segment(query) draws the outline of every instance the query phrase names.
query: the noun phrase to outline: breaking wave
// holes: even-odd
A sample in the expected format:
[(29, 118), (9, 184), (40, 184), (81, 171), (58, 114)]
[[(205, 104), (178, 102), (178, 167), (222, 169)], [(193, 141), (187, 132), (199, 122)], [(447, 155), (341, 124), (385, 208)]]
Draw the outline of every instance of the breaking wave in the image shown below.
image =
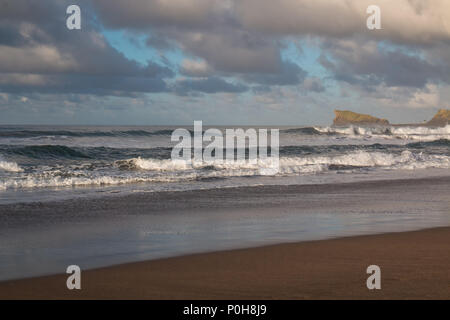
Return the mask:
[(12, 172), (22, 172), (23, 170), (23, 169), (19, 167), (17, 163), (5, 161), (0, 159), (0, 171), (3, 170), (3, 171)]
[[(201, 162), (171, 161), (172, 143), (170, 139), (173, 129), (169, 127), (0, 127), (0, 189), (23, 189), (27, 188), (99, 186), (146, 183), (152, 188), (157, 183), (174, 183), (178, 185), (189, 186), (194, 183), (229, 179), (216, 184), (237, 184), (262, 180), (253, 177), (263, 176), (265, 169), (273, 169), (271, 158), (252, 163), (245, 160), (229, 162), (218, 161), (206, 163)], [(353, 126), (344, 127), (322, 126), (280, 129), (279, 170), (276, 176), (328, 175), (354, 173), (363, 173), (369, 179), (373, 172), (402, 169), (450, 168), (450, 125), (439, 128), (420, 126), (400, 126), (391, 125), (375, 127)], [(246, 147), (245, 154), (251, 153)], [(248, 176), (251, 180), (240, 178)]]
[(327, 133), (328, 132), (322, 132), (317, 129), (314, 127), (303, 127), (301, 128), (292, 128), (281, 130), (282, 133), (289, 134), (296, 134), (315, 135), (319, 135)]
[(115, 177), (111, 176), (89, 177), (46, 177), (48, 178), (30, 176), (19, 180), (15, 179), (9, 179), (4, 181), (0, 181), (0, 190), (12, 189), (35, 188), (50, 188), (48, 187), (56, 188), (58, 187), (97, 186), (116, 185), (125, 184), (152, 182), (173, 182), (180, 181), (180, 179), (165, 177)]
[[(445, 155), (432, 155), (421, 153), (414, 153), (410, 151), (404, 151), (398, 154), (382, 152), (370, 152), (360, 150), (343, 155), (335, 156), (284, 157), (279, 159), (280, 173), (303, 172), (311, 172), (317, 170), (310, 170), (311, 166), (315, 166), (320, 171), (326, 170), (331, 165), (337, 166), (362, 167), (370, 168), (373, 167), (380, 167), (396, 169), (411, 169), (435, 167), (438, 168), (450, 168), (450, 157)], [(271, 159), (260, 160), (256, 163), (251, 163), (245, 160), (235, 161), (228, 163), (226, 161), (206, 162), (197, 163), (193, 162), (165, 160), (135, 158), (116, 162), (120, 167), (132, 170), (166, 171), (183, 171), (200, 169), (215, 170), (256, 169), (272, 167), (273, 163)]]
[[(450, 125), (443, 127), (409, 126), (378, 126), (374, 127), (358, 126), (350, 126), (346, 127), (322, 126), (291, 128), (281, 130), (281, 133), (289, 134), (312, 135), (392, 135), (396, 136), (435, 135), (450, 135)], [(170, 136), (174, 130), (168, 129), (162, 129), (160, 130), (98, 130), (96, 131), (82, 130), (10, 130), (0, 131), (0, 138), (25, 138), (58, 137), (116, 137), (120, 138), (129, 137), (137, 137)], [(193, 130), (189, 130), (192, 135)]]
[[(273, 163), (270, 158), (253, 163), (243, 160), (229, 163), (220, 161), (205, 163), (200, 163), (181, 161), (173, 161), (169, 159), (147, 159), (138, 157), (114, 162), (115, 171), (87, 170), (84, 166), (55, 168), (23, 174), (19, 177), (10, 178), (0, 181), (0, 189), (34, 188), (39, 187), (64, 187), (114, 185), (136, 183), (180, 182), (196, 180), (217, 179), (223, 179), (234, 177), (261, 176), (261, 169), (272, 168)], [(364, 170), (395, 170), (400, 169), (407, 170), (433, 168), (450, 168), (450, 156), (407, 151), (395, 153), (389, 152), (359, 150), (335, 156), (321, 155), (298, 157), (280, 157), (279, 162), (279, 169), (278, 176), (283, 176), (307, 174), (318, 174), (326, 172), (352, 172)], [(1, 168), (5, 167), (9, 170), (21, 170), (19, 166), (6, 162), (0, 162)]]
[(380, 137), (388, 139), (406, 139), (426, 141), (430, 141), (442, 139), (450, 139), (450, 125), (445, 125), (447, 126), (437, 128), (433, 127), (417, 126), (388, 126), (366, 127), (360, 126), (338, 127), (326, 126), (328, 127), (313, 127), (316, 131), (322, 134), (337, 135), (341, 135), (355, 137), (361, 136), (366, 137)]
[[(130, 167), (144, 167), (149, 166), (150, 169), (154, 167), (156, 162), (152, 163), (152, 159), (170, 159), (172, 148), (168, 147), (142, 148), (120, 148), (98, 147), (71, 147), (60, 145), (31, 145), (27, 146), (19, 145), (0, 145), (0, 153), (14, 157), (20, 156), (21, 158), (63, 160), (76, 160), (91, 159), (92, 161), (99, 160), (118, 160), (117, 165), (123, 168)], [(429, 147), (450, 147), (450, 139), (439, 139), (431, 141), (422, 141), (409, 143), (403, 146), (392, 144), (381, 144), (377, 143), (362, 145), (346, 144), (342, 145), (292, 146), (283, 146), (279, 148), (280, 155), (287, 156), (320, 154), (357, 151), (361, 150), (372, 151), (399, 149), (406, 147), (412, 149), (423, 149)], [(141, 158), (148, 159), (145, 164)], [(142, 160), (128, 160), (134, 158)], [(248, 154), (248, 148), (244, 151)], [(133, 162), (139, 162), (138, 166)]]

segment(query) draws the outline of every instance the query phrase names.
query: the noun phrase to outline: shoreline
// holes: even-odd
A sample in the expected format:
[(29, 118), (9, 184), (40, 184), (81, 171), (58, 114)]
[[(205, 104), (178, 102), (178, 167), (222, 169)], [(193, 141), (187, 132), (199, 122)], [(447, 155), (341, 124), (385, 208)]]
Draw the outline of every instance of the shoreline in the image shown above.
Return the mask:
[[(450, 299), (450, 226), (422, 230), (346, 237), (325, 240), (285, 243), (253, 248), (229, 250), (180, 256), (155, 260), (129, 263), (82, 271), (82, 290), (69, 291), (64, 284), (68, 276), (63, 274), (0, 282), (0, 299)], [(372, 264), (380, 265), (382, 290), (367, 290), (366, 285), (366, 267)]]
[[(156, 200), (172, 200), (180, 196), (184, 198), (190, 197), (194, 198), (204, 194), (208, 194), (212, 196), (216, 196), (220, 194), (239, 194), (246, 198), (246, 193), (251, 196), (264, 193), (285, 192), (299, 192), (303, 194), (315, 193), (320, 190), (326, 192), (331, 192), (335, 193), (340, 190), (352, 189), (356, 186), (366, 189), (374, 187), (379, 187), (385, 184), (391, 186), (398, 186), (407, 184), (412, 182), (421, 183), (440, 183), (445, 184), (450, 183), (450, 173), (449, 175), (439, 176), (384, 179), (363, 180), (332, 183), (292, 184), (278, 184), (235, 186), (202, 189), (184, 190), (154, 191), (144, 191), (133, 193), (129, 193), (121, 195), (115, 194), (100, 195), (62, 199), (58, 200), (17, 202), (0, 204), (0, 208), (5, 214), (14, 211), (22, 211), (28, 209), (36, 210), (45, 207), (59, 208), (67, 205), (71, 206), (76, 202), (95, 203), (104, 200), (108, 200), (112, 203), (117, 204), (125, 202), (147, 201), (148, 202)], [(104, 207), (109, 208), (108, 203), (104, 201)]]
[(61, 202), (37, 203), (0, 206), (0, 281), (27, 278), (64, 272), (69, 264), (78, 264), (84, 270), (135, 262), (183, 256), (196, 253), (204, 253), (295, 242), (313, 241), (363, 235), (377, 234), (425, 229), (450, 225), (448, 193), (450, 189), (450, 176), (419, 179), (385, 180), (332, 184), (265, 186), (158, 193), (147, 193), (87, 200), (75, 199)]

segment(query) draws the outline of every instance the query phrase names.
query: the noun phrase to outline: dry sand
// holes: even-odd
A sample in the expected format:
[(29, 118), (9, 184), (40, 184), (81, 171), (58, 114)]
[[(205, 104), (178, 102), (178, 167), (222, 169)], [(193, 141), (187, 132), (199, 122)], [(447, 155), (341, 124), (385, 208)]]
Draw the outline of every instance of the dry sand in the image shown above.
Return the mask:
[[(211, 299), (450, 299), (450, 226), (418, 231), (354, 237), (268, 246), (264, 247), (200, 254), (150, 261), (133, 263), (86, 271), (82, 272), (82, 289), (69, 291), (66, 287), (67, 274), (10, 281), (0, 283), (0, 299)], [(373, 264), (381, 266), (381, 290), (368, 290), (366, 286), (366, 267)]]

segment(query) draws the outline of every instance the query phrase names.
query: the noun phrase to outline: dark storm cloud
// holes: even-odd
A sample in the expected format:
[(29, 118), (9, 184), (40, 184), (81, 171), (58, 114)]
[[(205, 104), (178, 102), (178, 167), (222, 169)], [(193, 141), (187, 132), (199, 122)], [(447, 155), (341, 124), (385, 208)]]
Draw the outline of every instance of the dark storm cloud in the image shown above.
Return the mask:
[(238, 73), (273, 73), (281, 70), (280, 50), (277, 44), (269, 38), (266, 38), (261, 35), (257, 35), (241, 30), (230, 28), (217, 28), (217, 30), (210, 31), (196, 32), (175, 33), (171, 32), (168, 35), (176, 39), (181, 46), (183, 50), (205, 60), (218, 71)]
[[(358, 35), (412, 44), (435, 44), (441, 41), (448, 41), (450, 37), (447, 21), (450, 21), (450, 3), (446, 0), (316, 0), (174, 0), (167, 1), (162, 0), (96, 0), (94, 4), (103, 22), (110, 27), (144, 29), (169, 27), (180, 31), (188, 29), (193, 30), (207, 30), (216, 25), (238, 26), (240, 29), (267, 35), (283, 36), (288, 35), (308, 35), (332, 38), (346, 38)], [(382, 30), (371, 32), (365, 26), (367, 15), (366, 10), (369, 5), (378, 5), (382, 11)]]
[(377, 42), (371, 41), (365, 41), (331, 40), (324, 43), (322, 47), (324, 53), (320, 56), (319, 61), (323, 67), (332, 73), (334, 78), (339, 81), (344, 81), (351, 84), (364, 86), (368, 88), (382, 84), (394, 87), (411, 87), (422, 88), (429, 82), (447, 81), (447, 76), (448, 66), (445, 65), (433, 64), (420, 55), (420, 51), (412, 51), (406, 52), (400, 48), (394, 47), (381, 47)]
[[(450, 32), (445, 21), (450, 21), (450, 2), (443, 0), (428, 1), (424, 0), (399, 0), (394, 2), (386, 0), (282, 0), (278, 1), (266, 0), (232, 0), (228, 1), (210, 0), (182, 0), (162, 1), (132, 0), (128, 5), (118, 0), (109, 1), (103, 0), (94, 3), (106, 25), (118, 28), (133, 28), (141, 30), (156, 29), (161, 34), (158, 43), (163, 39), (170, 39), (176, 42), (182, 50), (206, 61), (210, 66), (219, 71), (244, 74), (246, 78), (259, 83), (271, 82), (271, 74), (284, 72), (280, 57), (281, 47), (278, 40), (288, 35), (301, 37), (308, 36), (316, 37), (321, 41), (346, 40), (359, 45), (358, 37), (362, 37), (368, 41), (385, 41), (420, 48), (423, 52), (427, 52), (434, 47), (450, 41)], [(378, 57), (369, 52), (355, 48), (351, 49), (366, 60), (353, 65), (348, 58), (337, 56), (338, 64), (321, 64), (326, 68), (330, 67), (336, 79), (351, 83), (363, 80), (367, 84), (383, 82), (388, 85), (412, 86), (420, 87), (430, 80), (442, 78), (437, 64), (401, 53), (381, 53)], [(367, 18), (366, 7), (374, 4), (380, 6), (382, 11), (382, 30), (370, 31), (365, 27)], [(331, 58), (335, 53), (332, 48), (321, 47)], [(255, 75), (268, 73), (268, 77), (255, 81)], [(445, 55), (449, 56), (450, 48), (445, 48)]]
[(18, 36), (19, 33), (18, 26), (10, 24), (10, 23), (5, 20), (1, 21), (0, 22), (0, 45), (3, 46), (15, 46), (24, 45), (25, 43), (24, 39), (22, 37)]
[(182, 0), (160, 1), (134, 0), (125, 2), (120, 0), (106, 1), (101, 0), (93, 2), (103, 23), (112, 28), (126, 28), (142, 31), (152, 31), (146, 43), (163, 49), (177, 45), (184, 52), (203, 59), (218, 71), (238, 73), (272, 73), (280, 70), (280, 47), (274, 39), (258, 32), (250, 32), (242, 28), (233, 13), (231, 1), (218, 0)]
[[(1, 12), (0, 35), (4, 35), (0, 41), (0, 82), (2, 91), (14, 93), (23, 92), (73, 92), (80, 93), (121, 95), (127, 92), (163, 92), (168, 90), (165, 79), (174, 77), (174, 72), (165, 66), (150, 62), (144, 66), (125, 58), (123, 54), (111, 47), (99, 31), (91, 12), (83, 9), (82, 31), (71, 31), (66, 28), (65, 21), (65, 9), (69, 3), (68, 1), (45, 2), (31, 1), (2, 1), (1, 6)], [(91, 5), (86, 1), (82, 1), (80, 5), (86, 10)]]
[[(449, 81), (450, 32), (446, 23), (450, 18), (450, 2), (443, 0), (428, 1), (422, 0), (399, 0), (394, 2), (385, 0), (276, 0), (100, 0), (60, 1), (4, 0), (0, 2), (0, 79), (3, 92), (57, 92), (79, 92), (117, 95), (126, 92), (164, 92), (174, 90), (179, 94), (190, 92), (244, 92), (250, 87), (293, 86), (301, 84), (310, 91), (323, 92), (324, 87), (319, 79), (306, 78), (308, 73), (301, 66), (281, 58), (284, 37), (314, 37), (321, 46), (320, 63), (336, 80), (368, 88), (382, 84), (387, 86), (424, 87), (430, 82)], [(105, 27), (146, 36), (146, 45), (162, 51), (177, 49), (186, 57), (195, 61), (203, 61), (204, 65), (171, 66), (168, 60), (161, 59), (165, 65), (150, 62), (145, 66), (128, 59), (109, 44), (100, 32)], [(65, 8), (74, 2), (82, 7), (82, 31), (69, 31), (65, 26)], [(365, 28), (366, 8), (370, 3), (382, 6), (382, 30), (372, 33)], [(393, 43), (392, 50), (384, 50), (372, 45), (381, 40)], [(417, 54), (406, 53), (394, 46), (398, 43), (417, 50)], [(176, 81), (172, 67), (189, 78)], [(222, 79), (237, 78), (245, 84), (235, 84)]]

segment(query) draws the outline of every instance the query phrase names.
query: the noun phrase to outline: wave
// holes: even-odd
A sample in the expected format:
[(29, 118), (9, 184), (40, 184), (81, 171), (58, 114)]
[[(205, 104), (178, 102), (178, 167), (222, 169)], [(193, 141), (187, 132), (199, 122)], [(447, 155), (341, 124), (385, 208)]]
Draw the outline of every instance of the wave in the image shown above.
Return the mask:
[[(399, 138), (413, 136), (428, 136), (432, 135), (443, 136), (450, 136), (450, 125), (443, 127), (409, 126), (357, 126), (351, 125), (347, 127), (323, 126), (318, 126), (283, 129), (279, 132), (287, 134), (312, 135), (338, 135), (361, 136), (377, 136), (381, 135), (388, 136), (393, 136)], [(127, 137), (141, 137), (164, 136), (171, 136), (173, 129), (145, 130), (140, 129), (130, 130), (99, 130), (89, 131), (88, 129), (60, 130), (31, 130), (0, 130), (0, 138), (48, 138), (55, 137), (59, 138), (66, 137), (116, 137), (120, 138)], [(194, 131), (190, 130), (191, 136)]]
[(318, 130), (314, 127), (303, 127), (299, 128), (293, 128), (285, 129), (281, 130), (281, 133), (290, 134), (296, 134), (315, 135), (321, 135), (326, 133), (327, 132), (322, 132)]
[(178, 171), (183, 170), (194, 169), (196, 166), (186, 161), (180, 161), (168, 159), (164, 160), (152, 159), (144, 159), (140, 157), (136, 158), (129, 159), (123, 160), (118, 160), (114, 163), (119, 169), (126, 170), (139, 170), (164, 171)]
[(379, 169), (396, 170), (401, 169), (405, 170), (435, 168), (450, 168), (450, 157), (445, 155), (436, 155), (425, 154), (421, 152), (412, 152), (407, 150), (399, 153), (395, 153), (375, 151), (368, 151), (358, 150), (343, 155), (333, 156), (288, 157), (280, 159), (280, 172), (285, 173), (301, 173), (306, 171), (311, 172), (320, 172), (332, 170), (363, 169)]
[(5, 161), (0, 159), (0, 170), (6, 171), (9, 172), (22, 172), (23, 170), (23, 169), (19, 167), (17, 163)]
[[(92, 186), (100, 186), (115, 185), (139, 183), (164, 182), (173, 182), (180, 181), (180, 179), (168, 177), (123, 177), (102, 176), (98, 177), (57, 177), (49, 178), (29, 177), (20, 180), (10, 179), (4, 181), (0, 181), (0, 190), (15, 189), (42, 188), (75, 187)], [(186, 181), (186, 178), (182, 179)]]
[(360, 126), (338, 127), (328, 126), (330, 127), (314, 127), (315, 130), (321, 133), (333, 133), (337, 134), (360, 135), (404, 135), (450, 135), (450, 125), (445, 126), (437, 128), (433, 127), (417, 126), (413, 127), (414, 126), (386, 126), (368, 127)]
[(331, 154), (351, 152), (354, 151), (379, 151), (396, 152), (408, 149), (425, 149), (429, 153), (441, 153), (448, 154), (450, 143), (450, 139), (440, 139), (436, 140), (414, 142), (403, 144), (383, 144), (379, 143), (367, 144), (350, 144), (322, 145), (300, 146), (284, 146), (279, 148), (279, 154), (288, 156), (293, 155)]
[(2, 146), (1, 148), (2, 152), (10, 154), (32, 158), (37, 159), (62, 158), (71, 159), (90, 158), (90, 156), (85, 154), (79, 150), (65, 146), (59, 145), (32, 145), (30, 146)]
[[(46, 161), (50, 160), (54, 163), (61, 163), (68, 160), (73, 160), (77, 161), (86, 160), (90, 160), (91, 165), (97, 162), (106, 163), (125, 170), (130, 169), (139, 169), (158, 170), (157, 168), (160, 163), (156, 160), (169, 160), (167, 167), (185, 165), (175, 164), (170, 160), (172, 148), (168, 147), (142, 148), (119, 148), (97, 147), (69, 147), (61, 145), (32, 145), (28, 146), (18, 145), (0, 145), (0, 154), (19, 162), (23, 162), (29, 164), (38, 164), (42, 161)], [(361, 151), (368, 151), (399, 152), (406, 149), (407, 150), (415, 151), (419, 150), (434, 154), (448, 154), (448, 147), (450, 147), (450, 140), (444, 139), (439, 140), (414, 142), (403, 145), (393, 144), (382, 144), (378, 143), (361, 145), (355, 144), (349, 144), (298, 146), (283, 146), (279, 148), (279, 153), (281, 157), (286, 157), (322, 155), (328, 155), (333, 156), (345, 153)], [(244, 154), (248, 155), (249, 151), (247, 147)], [(8, 167), (5, 163), (3, 167)]]
[(450, 125), (438, 128), (432, 127), (418, 126), (414, 127), (410, 126), (386, 126), (368, 127), (360, 126), (338, 127), (314, 127), (319, 133), (324, 134), (354, 138), (362, 138), (366, 139), (371, 138), (392, 139), (424, 141), (431, 141), (445, 139), (450, 139)]
[(413, 148), (417, 148), (417, 149), (421, 148), (434, 147), (450, 147), (450, 139), (440, 139), (436, 140), (423, 142), (418, 142), (406, 144), (406, 147)]
[(410, 151), (404, 151), (398, 154), (394, 153), (380, 152), (376, 151), (372, 152), (364, 151), (355, 151), (344, 155), (336, 156), (318, 156), (302, 158), (287, 158), (283, 161), (280, 162), (282, 166), (293, 167), (299, 166), (318, 165), (327, 166), (327, 169), (330, 165), (337, 166), (346, 166), (368, 168), (405, 169), (409, 169), (428, 168), (432, 167), (439, 168), (450, 168), (450, 157), (443, 155), (432, 155), (421, 153), (414, 153)]
[(140, 155), (148, 157), (161, 158), (169, 158), (172, 149), (168, 147), (161, 147), (138, 149), (140, 148), (120, 148), (98, 147), (69, 147), (61, 145), (31, 145), (27, 146), (21, 145), (0, 145), (0, 153), (15, 156), (25, 157), (35, 159), (72, 159), (77, 160), (82, 159), (105, 160), (127, 158)]
[[(283, 157), (279, 158), (280, 172), (285, 173), (292, 171), (290, 170), (301, 172), (308, 166), (321, 166), (321, 170), (331, 165), (336, 166), (367, 167), (384, 167), (409, 169), (435, 167), (442, 168), (446, 168), (450, 167), (450, 157), (443, 155), (432, 155), (421, 153), (414, 153), (410, 151), (404, 151), (397, 154), (377, 151), (371, 152), (359, 150), (342, 155), (336, 156)], [(260, 160), (255, 163), (251, 163), (245, 160), (234, 161), (230, 162), (223, 161), (201, 162), (186, 161), (178, 160), (178, 161), (135, 158), (116, 162), (119, 167), (132, 170), (169, 171), (181, 171), (201, 169), (216, 170), (252, 169), (269, 168), (274, 164), (271, 159)]]
[[(21, 174), (17, 176), (0, 181), (0, 189), (9, 189), (47, 187), (65, 187), (113, 185), (137, 183), (165, 183), (195, 181), (202, 181), (214, 179), (225, 179), (235, 177), (261, 176), (264, 169), (274, 168), (271, 158), (252, 163), (245, 160), (235, 161), (230, 163), (219, 161), (205, 163), (201, 162), (173, 161), (169, 159), (145, 159), (140, 157), (116, 161), (113, 167), (106, 170), (90, 171), (82, 167), (65, 167)], [(433, 168), (450, 168), (450, 156), (407, 151), (394, 153), (388, 152), (359, 150), (336, 156), (323, 156), (319, 155), (300, 157), (280, 157), (278, 176), (285, 176), (309, 174), (319, 174), (329, 172), (337, 172), (348, 173), (372, 170), (407, 170)], [(21, 171), (19, 167), (8, 164), (7, 168)]]
[(60, 136), (69, 137), (121, 137), (146, 136), (171, 135), (173, 131), (165, 129), (163, 130), (150, 131), (144, 130), (126, 130), (96, 131), (80, 131), (58, 130), (22, 130), (0, 131), (0, 137), (11, 138), (21, 138), (44, 137), (62, 137)]
[(313, 128), (322, 134), (337, 135), (350, 135), (352, 136), (357, 135), (388, 135), (392, 134), (391, 127), (360, 127), (356, 126), (342, 127), (332, 127), (315, 127)]
[(403, 127), (392, 127), (392, 133), (400, 135), (400, 134), (409, 135), (450, 135), (450, 125), (446, 125), (445, 127), (432, 128), (428, 127), (411, 127), (407, 126)]

